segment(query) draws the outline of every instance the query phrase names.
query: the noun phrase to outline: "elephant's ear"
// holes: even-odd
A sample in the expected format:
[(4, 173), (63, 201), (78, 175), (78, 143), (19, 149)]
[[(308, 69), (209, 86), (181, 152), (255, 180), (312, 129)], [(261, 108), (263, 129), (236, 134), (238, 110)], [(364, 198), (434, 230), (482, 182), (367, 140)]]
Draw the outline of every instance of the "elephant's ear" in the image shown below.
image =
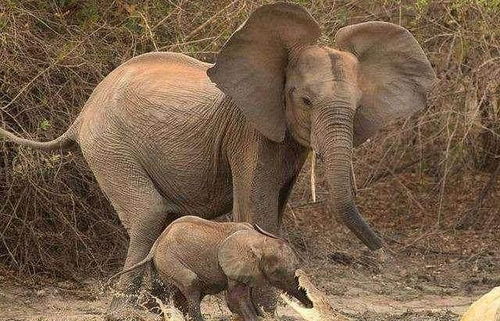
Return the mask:
[(302, 6), (289, 3), (276, 3), (260, 7), (253, 12), (248, 19), (230, 38), (217, 56), (215, 65), (207, 71), (209, 78), (226, 94), (231, 97), (253, 126), (265, 136), (274, 141), (279, 142), (283, 140), (286, 128), (282, 92), (284, 88), (285, 74), (289, 56), (295, 49), (315, 43), (321, 34), (318, 24)]
[(367, 22), (344, 27), (338, 31), (335, 38), (336, 46), (341, 50), (350, 52), (356, 56), (359, 62), (358, 84), (362, 92), (360, 103), (355, 116), (354, 129), (354, 144), (359, 145), (375, 133), (379, 129), (396, 118), (409, 116), (426, 106), (426, 97), (429, 90), (436, 78), (435, 74), (424, 52), (416, 40), (408, 30), (400, 26), (384, 22)]
[(258, 243), (263, 241), (261, 237), (256, 237), (257, 232), (250, 230), (242, 230), (232, 234), (221, 243), (218, 253), (218, 262), (225, 275), (231, 280), (246, 284), (255, 284), (260, 282), (262, 278), (262, 274), (260, 268), (260, 263), (262, 256)]

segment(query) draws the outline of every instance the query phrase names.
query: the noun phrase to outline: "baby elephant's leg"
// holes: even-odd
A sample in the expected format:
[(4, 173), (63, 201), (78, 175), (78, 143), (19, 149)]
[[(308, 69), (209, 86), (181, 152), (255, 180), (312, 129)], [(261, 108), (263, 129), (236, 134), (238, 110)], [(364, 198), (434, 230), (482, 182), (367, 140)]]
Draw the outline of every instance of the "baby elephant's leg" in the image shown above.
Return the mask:
[[(197, 276), (194, 272), (187, 268), (181, 262), (169, 262), (168, 266), (168, 270), (159, 269), (159, 273), (162, 279), (169, 279), (178, 289), (180, 293), (174, 293), (174, 302), (177, 301), (178, 308), (184, 313), (188, 315), (193, 321), (204, 321), (201, 312), (200, 307), (202, 295)], [(183, 298), (179, 297), (183, 295)]]
[(259, 320), (257, 311), (252, 301), (250, 292), (250, 288), (246, 285), (230, 281), (228, 289), (226, 295), (226, 300), (229, 310), (234, 313), (241, 315), (245, 321), (257, 321)]
[(187, 300), (180, 290), (176, 289), (177, 290), (172, 291), (172, 299), (174, 307), (178, 309), (184, 315), (188, 315), (189, 313), (189, 306)]
[(204, 319), (201, 313), (200, 305), (201, 303), (202, 295), (198, 292), (190, 290), (187, 294), (184, 294), (185, 297), (188, 304), (189, 311), (188, 312), (188, 316), (194, 321), (204, 321)]
[(161, 314), (162, 312), (161, 308), (157, 301), (158, 300), (162, 302), (167, 302), (169, 298), (173, 292), (174, 287), (173, 286), (163, 282), (160, 278), (157, 272), (152, 263), (148, 265), (147, 273), (149, 277), (149, 281), (151, 288), (150, 294), (147, 298), (147, 301), (142, 304), (145, 307), (151, 312)]
[(189, 316), (190, 320), (196, 320), (194, 321), (204, 320), (201, 314), (200, 307), (201, 297), (198, 297), (192, 294), (192, 297), (189, 299), (185, 298), (187, 297), (178, 289), (172, 291), (172, 298), (175, 309), (176, 308), (185, 316)]
[(152, 287), (149, 297), (148, 295), (148, 301), (143, 304), (149, 311), (153, 313), (160, 314), (163, 312), (160, 305), (159, 305), (158, 301), (165, 303), (169, 302), (169, 299), (174, 297), (175, 293), (179, 291), (174, 286), (165, 283), (161, 280), (157, 278), (151, 281)]

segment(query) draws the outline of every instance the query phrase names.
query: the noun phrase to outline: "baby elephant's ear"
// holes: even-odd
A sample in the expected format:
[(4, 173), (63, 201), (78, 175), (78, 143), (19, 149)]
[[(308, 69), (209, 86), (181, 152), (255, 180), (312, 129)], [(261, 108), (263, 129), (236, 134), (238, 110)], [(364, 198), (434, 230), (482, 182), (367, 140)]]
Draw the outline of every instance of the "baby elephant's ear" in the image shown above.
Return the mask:
[(262, 278), (262, 275), (259, 267), (262, 254), (258, 245), (262, 238), (256, 237), (256, 231), (242, 230), (232, 234), (219, 246), (218, 257), (219, 264), (228, 279), (236, 281), (245, 284), (252, 284), (259, 283)]

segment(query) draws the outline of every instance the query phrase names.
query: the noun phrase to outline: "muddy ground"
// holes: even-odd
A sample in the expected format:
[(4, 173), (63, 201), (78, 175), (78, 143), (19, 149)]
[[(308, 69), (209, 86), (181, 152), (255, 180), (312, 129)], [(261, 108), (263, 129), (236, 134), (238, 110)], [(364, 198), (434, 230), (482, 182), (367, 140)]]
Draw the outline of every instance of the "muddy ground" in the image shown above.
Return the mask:
[[(319, 202), (306, 201), (308, 190), (296, 188), (284, 218), (284, 233), (304, 261), (304, 269), (311, 277), (313, 283), (327, 295), (333, 307), (353, 320), (366, 321), (438, 321), (458, 320), (473, 301), (496, 286), (500, 286), (500, 216), (498, 203), (500, 192), (498, 188), (493, 190), (474, 219), (469, 220), (465, 228), (459, 226), (487, 177), (464, 178), (449, 185), (454, 187), (446, 196), (440, 221), (436, 223), (437, 193), (428, 188), (419, 188), (423, 182), (415, 183), (415, 178), (410, 174), (379, 182), (376, 186), (359, 189), (358, 194), (360, 209), (383, 237), (386, 245), (383, 253), (372, 254), (344, 228), (330, 218), (326, 198), (326, 191), (319, 186), (318, 190)], [(59, 279), (20, 276), (13, 268), (0, 268), (0, 320), (44, 320), (101, 320), (111, 299), (110, 291), (103, 291), (103, 284), (112, 271), (104, 275), (92, 271), (74, 281)], [(203, 301), (203, 312), (208, 320), (231, 320), (221, 297), (209, 297)], [(296, 313), (282, 303), (278, 310), (278, 320), (301, 320)], [(154, 320), (155, 316), (139, 311), (140, 320)], [(460, 187), (467, 184), (476, 188), (464, 194)], [(401, 183), (408, 189), (402, 191)], [(298, 186), (308, 186), (302, 182)]]
[[(308, 250), (308, 254), (312, 256), (306, 269), (316, 285), (327, 294), (333, 307), (355, 320), (364, 321), (397, 320), (415, 321), (434, 320), (438, 321), (457, 320), (474, 300), (494, 287), (500, 285), (498, 249), (494, 249), (495, 241), (498, 247), (498, 238), (484, 236), (480, 239), (487, 244), (480, 254), (425, 253), (420, 248), (389, 246), (390, 253), (381, 258), (367, 253), (360, 246), (356, 253), (333, 251), (325, 257), (315, 255)], [(77, 282), (48, 279), (35, 281), (18, 279), (12, 272), (4, 271), (0, 281), (0, 320), (44, 320), (100, 320), (111, 299), (109, 292), (103, 292), (102, 287), (105, 279), (87, 279)], [(223, 303), (222, 297), (204, 299), (203, 311), (209, 320), (229, 320), (229, 314)], [(289, 308), (282, 303), (278, 311), (278, 320), (292, 321), (301, 319)], [(155, 320), (154, 316), (140, 312), (141, 320)], [(464, 231), (455, 237), (461, 238), (474, 238)], [(445, 241), (441, 239), (435, 242)]]
[[(485, 285), (478, 287), (473, 292), (466, 294), (459, 293), (445, 286), (436, 286), (423, 291), (415, 287), (399, 285), (397, 281), (390, 283), (380, 277), (376, 277), (371, 280), (367, 278), (346, 290), (343, 285), (338, 287), (335, 293), (331, 293), (329, 297), (333, 306), (353, 320), (373, 321), (386, 320), (403, 320), (408, 321), (433, 320), (440, 321), (455, 320), (478, 295), (489, 287)], [(34, 320), (38, 321), (55, 320), (76, 320), (80, 321), (103, 320), (103, 314), (111, 300), (111, 296), (101, 292), (96, 281), (90, 279), (86, 285), (71, 284), (67, 282), (57, 282), (51, 285), (31, 287), (21, 285), (11, 281), (3, 284), (0, 293), (0, 320)], [(208, 320), (231, 320), (228, 312), (224, 305), (221, 297), (204, 299), (203, 311)], [(286, 305), (280, 304), (277, 320), (290, 321), (301, 320), (299, 316)], [(141, 320), (162, 320), (160, 318), (142, 311), (129, 314)], [(380, 289), (381, 284), (385, 286), (397, 286), (398, 290), (386, 291)]]
[[(366, 321), (393, 320), (417, 321), (432, 320), (441, 321), (456, 320), (476, 298), (500, 283), (498, 276), (498, 258), (488, 255), (467, 262), (448, 257), (438, 261), (434, 255), (422, 255), (415, 253), (401, 252), (386, 259), (383, 264), (378, 263), (379, 258), (365, 254), (356, 257), (341, 253), (334, 253), (320, 264), (315, 264), (307, 270), (315, 281), (314, 283), (327, 294), (333, 306), (353, 320)], [(2, 277), (0, 291), (0, 320), (40, 320), (103, 320), (103, 314), (111, 300), (111, 294), (102, 291), (103, 280), (88, 279), (81, 283), (48, 279), (36, 284), (17, 279), (11, 275)], [(208, 320), (230, 320), (228, 311), (225, 307), (221, 296), (204, 299), (203, 311)], [(286, 321), (301, 320), (295, 312), (284, 304), (280, 304), (277, 319)], [(129, 314), (137, 316), (139, 320), (156, 320), (154, 316), (143, 311)], [(470, 268), (471, 276), (465, 279), (457, 271)]]

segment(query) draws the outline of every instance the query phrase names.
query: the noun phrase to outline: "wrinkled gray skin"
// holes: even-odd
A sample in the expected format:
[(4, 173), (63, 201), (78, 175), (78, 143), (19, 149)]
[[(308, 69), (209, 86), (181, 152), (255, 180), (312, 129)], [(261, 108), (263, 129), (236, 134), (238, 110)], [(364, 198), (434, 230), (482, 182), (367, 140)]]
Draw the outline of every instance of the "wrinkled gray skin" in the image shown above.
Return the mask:
[(312, 304), (304, 289), (299, 288), (298, 279), (295, 275), (299, 266), (299, 262), (294, 252), (285, 241), (261, 230), (257, 230), (247, 223), (219, 223), (192, 216), (186, 216), (176, 220), (169, 225), (156, 241), (145, 259), (129, 268), (113, 276), (110, 280), (147, 264), (153, 264), (158, 275), (165, 283), (174, 285), (176, 289), (173, 295), (176, 306), (193, 320), (198, 321), (203, 320), (200, 310), (200, 303), (205, 295), (218, 293), (227, 289), (226, 300), (231, 311), (240, 315), (246, 320), (258, 320), (258, 311), (252, 303), (250, 296), (253, 287), (260, 285), (269, 284), (294, 297), (306, 307), (311, 308)]
[[(350, 167), (353, 146), (359, 145), (390, 121), (410, 115), (424, 107), (428, 90), (436, 76), (420, 46), (407, 30), (399, 26), (383, 22), (369, 22), (343, 27), (335, 36), (336, 49), (317, 45), (320, 27), (302, 7), (292, 4), (277, 3), (259, 7), (225, 44), (213, 65), (176, 53), (149, 53), (131, 59), (110, 73), (96, 88), (75, 122), (63, 135), (51, 142), (35, 142), (17, 137), (2, 129), (0, 133), (15, 142), (45, 150), (62, 148), (78, 143), (100, 186), (116, 210), (130, 237), (125, 269), (142, 260), (166, 225), (179, 216), (193, 215), (211, 219), (232, 211), (235, 222), (256, 222), (269, 232), (278, 233), (284, 205), (309, 151), (313, 149), (323, 161), (331, 191), (332, 213), (372, 250), (380, 249), (381, 241), (359, 214), (354, 201)], [(136, 287), (132, 281), (138, 273), (124, 274), (119, 282), (132, 293)]]

